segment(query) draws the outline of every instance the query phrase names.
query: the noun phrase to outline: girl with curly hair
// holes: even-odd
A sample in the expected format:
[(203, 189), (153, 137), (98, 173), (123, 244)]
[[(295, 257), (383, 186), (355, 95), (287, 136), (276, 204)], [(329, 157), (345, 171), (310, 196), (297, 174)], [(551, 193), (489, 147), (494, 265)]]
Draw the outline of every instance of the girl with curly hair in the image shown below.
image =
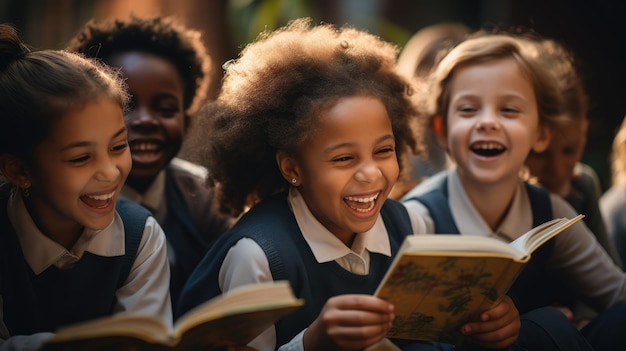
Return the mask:
[[(394, 317), (394, 306), (372, 295), (390, 264), (404, 238), (413, 233), (425, 233), (423, 219), (410, 214), (402, 204), (388, 198), (394, 184), (401, 175), (407, 151), (419, 152), (421, 128), (411, 97), (412, 88), (395, 70), (397, 47), (368, 33), (345, 26), (340, 28), (327, 24), (312, 26), (308, 19), (299, 19), (273, 32), (266, 32), (243, 50), (238, 59), (227, 64), (222, 90), (217, 99), (207, 105), (195, 139), (211, 172), (210, 179), (216, 183), (222, 211), (243, 217), (208, 252), (186, 284), (175, 312), (181, 314), (208, 299), (243, 285), (275, 280), (288, 280), (297, 296), (305, 300), (306, 305), (278, 322), (248, 345), (261, 350), (287, 349), (302, 350), (356, 350), (389, 344), (385, 337)], [(510, 299), (506, 299), (481, 315), (480, 320), (464, 324), (461, 329), (475, 346), (508, 347), (514, 343), (520, 329), (520, 317)], [(453, 346), (394, 340), (397, 345), (416, 350), (449, 349)]]

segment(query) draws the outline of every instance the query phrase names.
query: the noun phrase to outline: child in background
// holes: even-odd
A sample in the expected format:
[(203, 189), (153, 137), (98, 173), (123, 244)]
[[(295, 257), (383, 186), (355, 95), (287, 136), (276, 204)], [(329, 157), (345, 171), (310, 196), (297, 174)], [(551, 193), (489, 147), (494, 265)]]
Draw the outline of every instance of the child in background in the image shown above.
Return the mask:
[[(441, 145), (446, 148), (456, 166), (426, 188), (419, 186), (404, 197), (408, 210), (425, 217), (428, 233), (458, 233), (464, 235), (489, 235), (509, 242), (535, 226), (556, 217), (573, 217), (578, 213), (559, 196), (523, 182), (520, 173), (530, 152), (541, 153), (550, 145), (550, 127), (556, 128), (561, 121), (570, 117), (562, 113), (558, 83), (551, 73), (552, 67), (539, 53), (539, 47), (530, 40), (503, 34), (493, 35), (486, 34), (465, 41), (453, 49), (441, 62), (433, 74), (426, 98), (427, 116), (442, 116), (443, 133), (439, 135)], [(573, 296), (578, 297), (602, 314), (582, 330), (596, 350), (614, 350), (622, 347), (626, 313), (626, 276), (601, 246), (584, 223), (578, 223), (534, 252), (531, 260), (509, 292), (520, 312), (552, 304), (555, 298), (550, 288), (553, 280), (562, 282)]]
[(117, 200), (132, 165), (123, 114), (128, 98), (121, 79), (104, 66), (68, 52), (51, 50), (30, 52), (11, 26), (2, 24), (0, 28), (0, 146), (0, 172), (9, 181), (0, 184), (0, 337), (0, 350), (36, 350), (58, 327), (118, 313), (146, 314), (159, 317), (167, 326), (172, 324), (171, 302), (168, 289), (169, 275), (166, 253), (166, 240), (161, 228), (145, 209), (129, 201)]
[(145, 19), (131, 17), (127, 20), (91, 21), (82, 28), (70, 42), (68, 49), (101, 59), (108, 65), (120, 68), (126, 79), (131, 96), (131, 107), (127, 119), (128, 135), (133, 161), (133, 166), (121, 195), (147, 207), (164, 229), (168, 244), (168, 256), (170, 264), (172, 301), (176, 301), (187, 278), (210, 246), (233, 223), (233, 218), (218, 212), (214, 207), (214, 189), (205, 186), (207, 170), (202, 167), (176, 157), (180, 150), (194, 113), (206, 97), (210, 59), (201, 41), (199, 32), (186, 28), (171, 18), (156, 17)]
[[(216, 101), (208, 105), (203, 126), (196, 131), (201, 134), (211, 178), (218, 183), (222, 209), (236, 215), (248, 210), (205, 256), (186, 284), (175, 313), (180, 314), (213, 297), (245, 284), (287, 279), (298, 297), (305, 299), (305, 306), (280, 321), (249, 345), (261, 350), (289, 349), (298, 350), (356, 350), (387, 345), (385, 337), (394, 317), (394, 307), (385, 301), (372, 296), (404, 238), (412, 233), (424, 233), (424, 224), (420, 217), (411, 217), (402, 204), (387, 198), (403, 167), (405, 154), (418, 146), (419, 127), (415, 122), (416, 112), (409, 95), (408, 82), (395, 72), (396, 47), (369, 34), (348, 27), (336, 28), (331, 25), (311, 26), (308, 19), (299, 19), (280, 29), (262, 34), (257, 41), (247, 46), (236, 60), (227, 65), (222, 90)], [(475, 346), (507, 348), (519, 338), (531, 343), (527, 348), (536, 350), (547, 345), (545, 328), (534, 329), (535, 334), (525, 333), (525, 325), (531, 329), (548, 315), (531, 322), (522, 321), (508, 297), (500, 303), (480, 316), (481, 320), (468, 323), (461, 330)], [(403, 346), (415, 350), (451, 349), (452, 345), (405, 342)], [(556, 313), (556, 317), (569, 332), (566, 342), (577, 343), (576, 331), (563, 316)]]
[(565, 48), (554, 41), (545, 39), (538, 42), (540, 46), (540, 53), (549, 65), (559, 84), (560, 95), (563, 101), (563, 113), (567, 116), (567, 120), (551, 130), (551, 139), (549, 147), (544, 151), (540, 153), (531, 152), (526, 164), (532, 177), (531, 181), (538, 182), (552, 193), (562, 196), (577, 212), (585, 215), (584, 221), (616, 264), (621, 265), (621, 261), (612, 242), (608, 236), (605, 225), (599, 207), (599, 198), (601, 194), (599, 179), (594, 170), (589, 166), (580, 162), (585, 147), (589, 122), (587, 118), (587, 99), (582, 82), (574, 65), (573, 57)]
[[(470, 29), (461, 23), (441, 23), (422, 28), (412, 36), (399, 55), (397, 63), (399, 72), (419, 86), (425, 83), (426, 79), (441, 59), (449, 50), (467, 37), (470, 33)], [(424, 130), (424, 141), (425, 151), (420, 155), (410, 155), (410, 173), (406, 180), (397, 182), (390, 197), (398, 199), (423, 180), (449, 167), (449, 159), (437, 141), (434, 130), (435, 126), (431, 122)]]
[(611, 187), (600, 197), (600, 209), (606, 224), (608, 235), (615, 247), (622, 262), (626, 262), (626, 118), (624, 118), (612, 142), (611, 161), (612, 183)]
[[(599, 199), (601, 192), (598, 177), (593, 169), (580, 161), (584, 151), (589, 123), (587, 116), (587, 98), (572, 55), (563, 46), (552, 40), (543, 39), (536, 43), (541, 46), (539, 52), (550, 67), (558, 83), (562, 104), (562, 113), (569, 117), (556, 128), (552, 128), (550, 145), (546, 150), (540, 153), (531, 152), (526, 163), (530, 177), (529, 182), (534, 183), (538, 182), (549, 191), (562, 197), (578, 212), (585, 215), (584, 221), (601, 245), (616, 264), (621, 266), (621, 261), (612, 242), (608, 236), (599, 206)], [(596, 315), (595, 311), (579, 301), (565, 287), (559, 308), (574, 321), (579, 328), (583, 326)]]

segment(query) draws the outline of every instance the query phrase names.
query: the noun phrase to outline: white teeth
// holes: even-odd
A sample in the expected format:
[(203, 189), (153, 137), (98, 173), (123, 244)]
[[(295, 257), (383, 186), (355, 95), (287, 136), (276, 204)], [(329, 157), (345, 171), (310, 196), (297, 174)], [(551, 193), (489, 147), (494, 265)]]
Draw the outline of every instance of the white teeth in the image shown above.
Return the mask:
[(379, 194), (378, 193), (369, 197), (363, 198), (349, 196), (344, 199), (351, 201), (360, 202), (366, 203), (364, 202), (370, 202), (376, 200)]
[(109, 200), (115, 195), (115, 191), (111, 192), (112, 193), (101, 195), (85, 195), (88, 197), (92, 199), (100, 201)]
[(365, 213), (370, 211), (374, 208), (375, 204), (375, 200), (376, 200), (380, 193), (377, 193), (373, 195), (368, 197), (357, 197), (349, 196), (345, 197), (345, 200), (354, 202), (365, 203), (369, 203), (369, 206), (366, 208), (359, 208), (351, 206), (350, 206), (354, 211)]
[(367, 208), (363, 208), (365, 209), (350, 207), (353, 209), (357, 211), (358, 212), (363, 212), (363, 213), (371, 211), (374, 207), (375, 206), (375, 202), (373, 201), (369, 204), (371, 205)]
[(134, 143), (133, 146), (134, 150), (137, 151), (156, 151), (159, 147), (159, 145), (155, 143)]
[(501, 144), (494, 142), (484, 142), (476, 144), (472, 147), (475, 149), (482, 149), (486, 150), (495, 149), (499, 150), (504, 148), (503, 147)]

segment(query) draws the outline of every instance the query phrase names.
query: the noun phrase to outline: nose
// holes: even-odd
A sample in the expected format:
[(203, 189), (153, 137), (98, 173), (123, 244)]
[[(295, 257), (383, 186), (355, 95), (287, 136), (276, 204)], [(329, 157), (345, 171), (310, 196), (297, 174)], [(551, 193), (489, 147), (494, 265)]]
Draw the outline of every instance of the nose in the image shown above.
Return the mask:
[(108, 157), (104, 157), (98, 162), (97, 166), (98, 168), (95, 177), (97, 180), (105, 182), (111, 182), (117, 180), (120, 176), (121, 172), (118, 164), (115, 158)]
[(128, 123), (131, 128), (136, 129), (141, 129), (150, 130), (158, 128), (158, 123), (157, 119), (153, 117), (148, 108), (141, 107), (137, 107), (128, 114)]
[(480, 115), (477, 122), (476, 127), (479, 131), (487, 132), (499, 130), (500, 127), (499, 120), (494, 112), (489, 110), (484, 110)]
[(382, 172), (377, 163), (373, 161), (369, 161), (363, 163), (359, 168), (355, 174), (355, 179), (360, 182), (372, 183), (378, 179), (382, 174)]

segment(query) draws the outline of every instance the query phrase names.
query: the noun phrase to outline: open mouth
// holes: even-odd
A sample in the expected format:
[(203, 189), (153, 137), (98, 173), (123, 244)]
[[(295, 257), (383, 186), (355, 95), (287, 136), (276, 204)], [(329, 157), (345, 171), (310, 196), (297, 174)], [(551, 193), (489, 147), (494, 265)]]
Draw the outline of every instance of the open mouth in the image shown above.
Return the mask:
[(108, 194), (96, 195), (85, 195), (81, 196), (81, 200), (87, 205), (94, 208), (99, 209), (103, 209), (110, 205), (113, 200), (116, 192), (114, 191)]
[(155, 152), (160, 150), (160, 143), (152, 142), (140, 142), (137, 141), (129, 143), (133, 152)]
[(158, 142), (150, 141), (135, 141), (130, 143), (129, 143), (134, 161), (141, 163), (149, 163), (154, 161), (160, 159), (163, 148), (162, 143)]
[(354, 210), (358, 212), (365, 213), (371, 211), (375, 207), (376, 201), (380, 193), (379, 192), (373, 195), (360, 197), (356, 196), (348, 196), (343, 199), (349, 207)]
[(470, 150), (474, 153), (480, 156), (486, 157), (490, 157), (497, 156), (505, 152), (506, 148), (502, 144), (495, 142), (478, 142), (471, 145)]

